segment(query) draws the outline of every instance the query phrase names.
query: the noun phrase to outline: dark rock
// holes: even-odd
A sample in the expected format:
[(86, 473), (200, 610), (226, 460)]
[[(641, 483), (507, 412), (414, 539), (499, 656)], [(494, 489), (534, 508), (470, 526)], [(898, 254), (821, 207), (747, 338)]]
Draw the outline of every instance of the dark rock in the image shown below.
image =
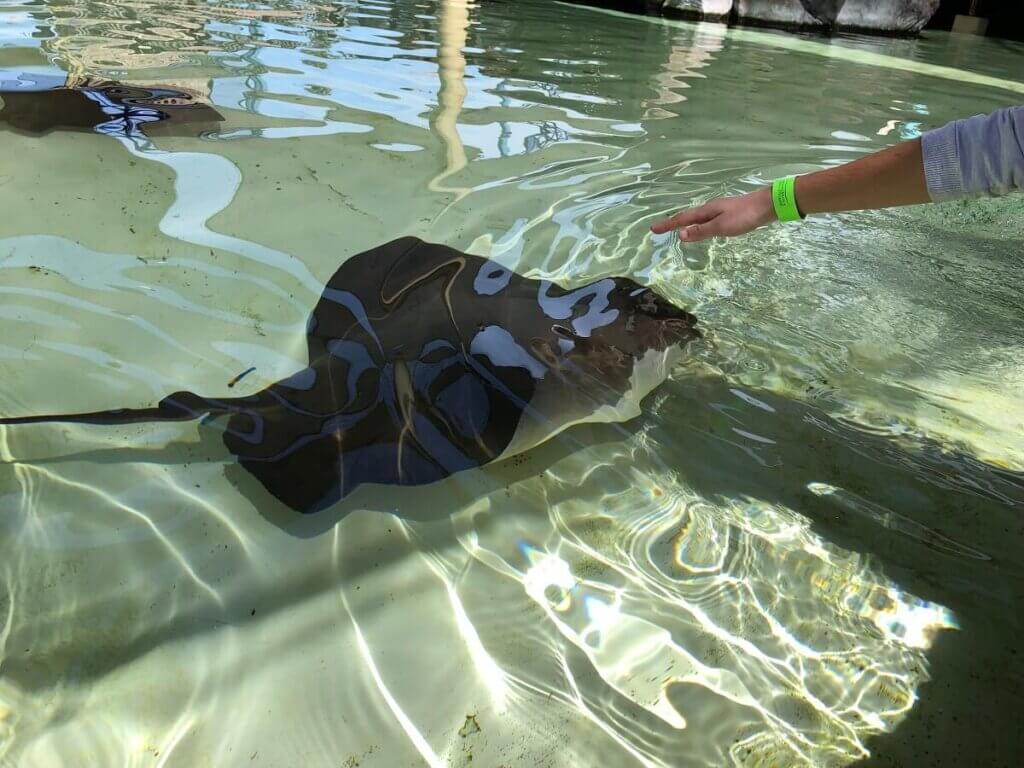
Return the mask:
[(731, 13), (735, 0), (664, 0), (662, 7), (663, 11), (681, 14), (707, 20), (726, 20)]
[(940, 0), (736, 0), (736, 10), (740, 20), (771, 24), (805, 27), (831, 27), (906, 34), (920, 31), (938, 8)]

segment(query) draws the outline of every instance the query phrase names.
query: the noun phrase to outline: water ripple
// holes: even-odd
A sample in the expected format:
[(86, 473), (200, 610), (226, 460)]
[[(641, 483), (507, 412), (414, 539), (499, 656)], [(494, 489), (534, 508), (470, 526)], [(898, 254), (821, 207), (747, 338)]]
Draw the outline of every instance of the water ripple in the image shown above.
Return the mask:
[[(52, 0), (0, 3), (0, 52), (5, 70), (174, 84), (215, 105), (225, 122), (201, 135), (124, 140), (56, 132), (40, 139), (4, 132), (0, 231), (1, 413), (64, 412), (136, 405), (181, 388), (216, 391), (259, 389), (303, 364), (305, 319), (324, 281), (346, 257), (405, 232), (485, 255), (525, 275), (574, 283), (627, 273), (697, 313), (707, 336), (629, 424), (579, 426), (517, 458), (422, 489), (366, 488), (312, 520), (247, 503), (246, 479), (193, 424), (0, 430), (0, 525), (5, 541), (0, 598), (0, 759), (27, 766), (62, 764), (88, 753), (103, 765), (289, 764), (843, 766), (873, 753), (881, 735), (911, 733), (941, 709), (976, 721), (975, 755), (1007, 721), (984, 703), (1003, 700), (1021, 664), (1011, 653), (1021, 531), (1021, 266), (1004, 234), (1020, 235), (1019, 202), (828, 217), (695, 246), (648, 234), (649, 222), (683, 206), (758, 187), (776, 176), (830, 166), (959, 116), (1005, 106), (1021, 89), (998, 72), (1018, 65), (1020, 52), (985, 41), (957, 54), (966, 69), (941, 68), (942, 41), (812, 40), (757, 31), (611, 15), (549, 3), (389, 2), (214, 4), (189, 0)], [(1003, 689), (947, 680), (977, 660), (1006, 670)]]

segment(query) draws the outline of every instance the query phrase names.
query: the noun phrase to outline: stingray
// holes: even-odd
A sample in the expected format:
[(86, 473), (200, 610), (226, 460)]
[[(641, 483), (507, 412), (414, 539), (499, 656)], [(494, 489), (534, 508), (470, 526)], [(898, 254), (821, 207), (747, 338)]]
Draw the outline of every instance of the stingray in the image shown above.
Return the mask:
[(422, 485), (526, 451), (574, 424), (587, 421), (617, 422), (640, 415), (639, 402), (665, 378), (690, 341), (701, 336), (694, 316), (644, 286), (624, 277), (605, 278), (573, 289), (521, 276), (496, 262), (410, 237), (399, 239), (347, 259), (328, 282), (307, 323), (308, 366), (252, 395), (236, 397), (204, 397), (185, 390), (168, 395), (154, 407), (65, 415), (1, 418), (0, 425), (65, 422), (105, 425), (202, 419), (203, 426), (220, 429), (224, 446), (267, 491), (293, 510), (309, 514), (332, 504), (363, 484)]
[(197, 135), (223, 119), (216, 110), (185, 91), (169, 87), (128, 85), (109, 81), (87, 81), (71, 86), (61, 77), (43, 74), (20, 74), (13, 76), (0, 72), (0, 125), (5, 123), (14, 131), (31, 135), (41, 135), (57, 130), (81, 130), (128, 137), (142, 134), (151, 137), (157, 133)]

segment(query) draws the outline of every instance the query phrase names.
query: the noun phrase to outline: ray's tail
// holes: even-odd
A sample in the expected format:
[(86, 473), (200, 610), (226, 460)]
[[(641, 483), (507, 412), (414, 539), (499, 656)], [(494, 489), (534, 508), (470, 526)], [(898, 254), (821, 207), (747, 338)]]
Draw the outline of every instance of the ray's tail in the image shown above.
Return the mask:
[(211, 400), (185, 391), (175, 393), (162, 399), (155, 408), (121, 409), (74, 414), (10, 417), (0, 417), (0, 425), (14, 425), (48, 423), (75, 423), (105, 425), (114, 425), (145, 422), (168, 421), (187, 421), (200, 418), (207, 414), (225, 412), (232, 409), (228, 401)]

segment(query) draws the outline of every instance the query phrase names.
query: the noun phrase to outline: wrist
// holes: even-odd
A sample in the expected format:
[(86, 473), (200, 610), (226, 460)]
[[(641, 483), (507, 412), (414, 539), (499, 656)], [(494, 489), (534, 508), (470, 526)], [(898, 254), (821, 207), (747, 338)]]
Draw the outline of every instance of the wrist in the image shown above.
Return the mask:
[(760, 226), (771, 223), (776, 222), (778, 219), (772, 199), (771, 187), (765, 187), (748, 194), (751, 200), (754, 204), (754, 209), (756, 213), (757, 226)]
[(778, 221), (784, 222), (801, 220), (805, 217), (798, 205), (796, 190), (795, 192), (797, 176), (787, 176), (774, 180), (771, 186), (771, 196), (774, 213)]

